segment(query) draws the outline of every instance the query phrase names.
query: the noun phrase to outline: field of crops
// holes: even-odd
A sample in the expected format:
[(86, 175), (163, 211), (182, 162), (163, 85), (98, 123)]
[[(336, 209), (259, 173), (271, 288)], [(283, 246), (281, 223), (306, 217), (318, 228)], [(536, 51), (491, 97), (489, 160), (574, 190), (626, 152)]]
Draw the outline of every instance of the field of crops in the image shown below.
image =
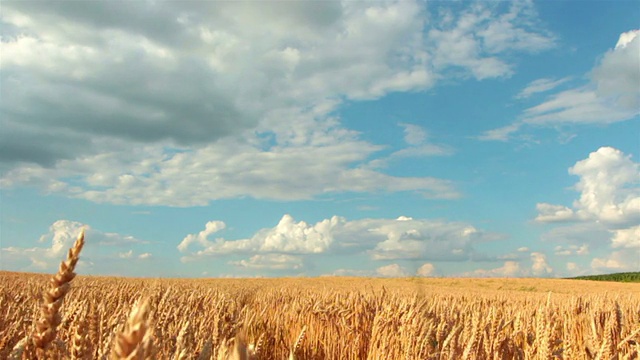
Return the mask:
[(227, 279), (133, 279), (72, 276), (74, 263), (67, 260), (54, 280), (48, 275), (0, 272), (0, 358), (95, 359), (455, 359), (640, 359), (640, 284), (605, 283), (576, 280), (502, 279), (385, 279), (359, 278)]

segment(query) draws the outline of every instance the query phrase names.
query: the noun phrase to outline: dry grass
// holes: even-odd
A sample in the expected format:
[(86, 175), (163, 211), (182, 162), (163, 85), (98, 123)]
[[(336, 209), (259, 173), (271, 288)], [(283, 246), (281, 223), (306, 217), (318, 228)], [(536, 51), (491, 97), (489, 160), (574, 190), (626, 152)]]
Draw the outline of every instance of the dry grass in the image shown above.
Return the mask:
[[(3, 289), (0, 295), (0, 358), (32, 358), (24, 352), (16, 351), (42, 339), (49, 340), (46, 358), (106, 359), (381, 359), (640, 359), (640, 284), (597, 283), (572, 280), (498, 279), (359, 279), (348, 278), (219, 280), (131, 279), (99, 277), (78, 277), (62, 296), (53, 289), (71, 281), (67, 276), (47, 290), (47, 277), (42, 275), (0, 272)], [(38, 311), (37, 294), (52, 292), (51, 304), (59, 302), (56, 313), (64, 317), (59, 321), (50, 312)], [(42, 318), (51, 319), (49, 327), (33, 327), (33, 320)], [(54, 339), (39, 335), (53, 329)]]

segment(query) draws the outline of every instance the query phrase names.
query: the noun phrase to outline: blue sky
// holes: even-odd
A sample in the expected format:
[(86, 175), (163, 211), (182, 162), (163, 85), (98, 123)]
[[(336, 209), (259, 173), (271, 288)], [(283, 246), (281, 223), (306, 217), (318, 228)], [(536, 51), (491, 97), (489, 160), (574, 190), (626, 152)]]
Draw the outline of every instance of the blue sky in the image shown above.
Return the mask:
[(85, 274), (188, 277), (319, 276), (325, 275), (398, 276), (551, 277), (640, 270), (640, 40), (639, 31), (640, 9), (634, 1), (398, 2), (53, 2), (3, 2), (0, 26), (1, 39), (0, 228), (0, 269), (53, 272), (82, 227), (88, 239), (78, 271)]

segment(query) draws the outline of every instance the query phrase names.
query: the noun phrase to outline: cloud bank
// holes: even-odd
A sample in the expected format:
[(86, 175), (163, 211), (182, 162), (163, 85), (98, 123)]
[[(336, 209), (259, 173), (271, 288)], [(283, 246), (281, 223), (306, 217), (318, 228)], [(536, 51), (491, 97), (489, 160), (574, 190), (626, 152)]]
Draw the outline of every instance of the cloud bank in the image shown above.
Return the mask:
[[(334, 193), (412, 191), (429, 198), (455, 198), (461, 196), (450, 181), (427, 176), (405, 177), (385, 173), (368, 165), (386, 145), (362, 141), (358, 133), (345, 128), (336, 113), (344, 103), (382, 97), (393, 92), (421, 91), (433, 87), (440, 79), (472, 76), (481, 79), (510, 76), (515, 69), (512, 54), (538, 52), (553, 46), (553, 38), (541, 30), (531, 3), (513, 3), (494, 6), (480, 4), (460, 13), (451, 12), (443, 3), (432, 8), (414, 0), (370, 3), (346, 2), (305, 2), (283, 5), (268, 3), (248, 5), (240, 2), (202, 3), (191, 2), (69, 3), (9, 2), (3, 5), (0, 76), (3, 86), (0, 108), (3, 131), (0, 135), (0, 187), (35, 187), (51, 193), (103, 203), (142, 205), (201, 206), (216, 200), (250, 196), (258, 199), (303, 200)], [(452, 149), (408, 137), (408, 147), (397, 152), (396, 157), (432, 156), (452, 153)], [(440, 14), (437, 21), (427, 21), (429, 13)]]
[[(219, 257), (231, 255), (254, 255), (250, 258), (232, 264), (244, 267), (256, 267), (262, 264), (292, 264), (302, 267), (301, 256), (311, 260), (313, 255), (365, 255), (374, 261), (395, 260), (428, 261), (466, 261), (486, 258), (474, 247), (479, 243), (498, 240), (504, 238), (500, 234), (485, 232), (465, 223), (403, 217), (395, 219), (372, 219), (350, 220), (337, 216), (311, 224), (301, 221), (295, 221), (291, 215), (284, 215), (276, 226), (259, 230), (250, 238), (230, 240), (218, 235), (226, 227), (222, 221), (212, 221), (207, 223), (204, 230), (198, 233), (187, 235), (176, 248), (183, 254), (182, 262), (200, 261), (212, 257)], [(432, 265), (425, 263), (417, 270), (419, 276), (429, 276), (435, 271)]]

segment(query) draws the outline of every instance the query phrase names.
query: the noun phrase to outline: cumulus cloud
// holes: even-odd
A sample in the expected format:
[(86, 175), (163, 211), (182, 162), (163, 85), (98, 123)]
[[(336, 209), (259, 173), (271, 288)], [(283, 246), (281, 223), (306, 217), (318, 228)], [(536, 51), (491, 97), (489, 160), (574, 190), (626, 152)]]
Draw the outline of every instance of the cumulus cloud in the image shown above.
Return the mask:
[[(506, 140), (512, 132), (517, 131), (525, 125), (554, 127), (565, 124), (606, 124), (633, 119), (640, 114), (640, 93), (637, 88), (640, 83), (640, 41), (639, 30), (633, 30), (621, 34), (616, 46), (605, 53), (597, 64), (588, 75), (589, 80), (587, 84), (561, 91), (551, 95), (544, 101), (525, 110), (518, 121), (505, 127), (485, 132), (480, 138), (487, 140)], [(542, 79), (531, 84), (516, 97), (525, 98), (537, 92), (550, 90), (563, 82), (562, 80), (552, 81)]]
[[(49, 231), (41, 236), (38, 242), (49, 246), (18, 247), (14, 246), (0, 249), (4, 266), (10, 265), (14, 268), (23, 271), (41, 271), (52, 272), (56, 270), (61, 261), (65, 259), (68, 249), (72, 247), (80, 231), (84, 228), (85, 236), (85, 245), (83, 249), (80, 262), (86, 273), (109, 268), (118, 260), (144, 259), (151, 257), (151, 253), (135, 255), (133, 248), (123, 252), (122, 248), (144, 245), (149, 242), (131, 236), (97, 230), (86, 224), (69, 220), (58, 220), (49, 227)], [(99, 257), (100, 261), (93, 261)]]
[(554, 269), (548, 264), (546, 254), (539, 252), (530, 252), (528, 258), (524, 258), (515, 260), (508, 260), (504, 262), (502, 266), (495, 268), (481, 268), (471, 271), (462, 273), (457, 276), (470, 277), (523, 277), (527, 276), (544, 277), (548, 277), (555, 274)]
[(603, 147), (591, 153), (588, 158), (577, 162), (574, 166), (569, 169), (569, 173), (580, 177), (579, 181), (574, 188), (580, 192), (580, 198), (574, 202), (574, 210), (564, 206), (544, 203), (536, 204), (539, 214), (536, 220), (542, 222), (548, 222), (574, 220), (593, 220), (616, 226), (622, 226), (640, 221), (640, 189), (636, 186), (640, 177), (640, 165), (619, 150), (609, 147)]
[(536, 204), (539, 214), (535, 219), (542, 223), (557, 222), (574, 222), (572, 224), (555, 228), (542, 235), (542, 241), (563, 242), (569, 246), (556, 246), (556, 254), (563, 256), (588, 255), (590, 249), (607, 249), (611, 252), (607, 256), (596, 255), (591, 262), (592, 269), (598, 270), (629, 269), (635, 260), (616, 249), (631, 249), (640, 248), (640, 228), (637, 224), (640, 220), (640, 187), (638, 187), (640, 176), (640, 165), (618, 149), (607, 147), (602, 147), (589, 155), (587, 159), (581, 160), (569, 169), (569, 173), (580, 177), (574, 188), (580, 192), (580, 196), (573, 204), (572, 208), (544, 203)]
[(397, 264), (389, 264), (391, 265), (382, 266), (376, 269), (376, 274), (382, 277), (406, 277), (408, 274), (406, 270), (404, 268)]
[(288, 214), (283, 216), (275, 227), (262, 229), (249, 238), (233, 240), (218, 238), (213, 242), (206, 237), (214, 232), (205, 230), (197, 234), (188, 234), (178, 247), (179, 251), (184, 254), (183, 261), (190, 261), (212, 256), (241, 253), (278, 254), (299, 255), (339, 253), (344, 254), (368, 254), (373, 260), (388, 260), (417, 259), (447, 261), (459, 261), (472, 259), (479, 255), (474, 247), (475, 243), (500, 239), (498, 234), (484, 232), (464, 223), (402, 217), (395, 219), (365, 219), (349, 221), (345, 218), (336, 216), (311, 224), (301, 221), (297, 222)]
[(612, 246), (615, 248), (640, 248), (640, 225), (632, 227), (625, 229), (618, 229), (613, 231)]
[[(192, 244), (197, 243), (193, 239), (198, 238), (197, 244), (203, 249), (192, 253), (186, 258), (195, 257), (210, 256), (233, 253), (262, 252), (273, 252), (299, 254), (322, 253), (327, 251), (333, 242), (332, 229), (341, 225), (345, 220), (336, 216), (322, 221), (314, 225), (308, 225), (305, 221), (295, 222), (292, 216), (285, 214), (274, 228), (259, 230), (252, 238), (236, 240), (226, 240), (218, 237), (215, 242), (209, 241), (206, 237), (213, 232), (206, 229), (197, 235), (191, 234), (186, 236), (178, 246), (179, 252), (188, 253)], [(218, 222), (209, 222), (208, 224), (214, 223), (221, 224), (220, 227), (224, 227), (224, 223)]]
[(422, 277), (427, 277), (432, 276), (435, 272), (435, 267), (433, 264), (429, 263), (425, 263), (419, 267), (416, 272), (416, 275)]
[(225, 228), (226, 224), (221, 221), (210, 221), (205, 225), (205, 229), (197, 234), (191, 234), (185, 237), (182, 241), (177, 248), (181, 251), (185, 251), (191, 244), (195, 243), (199, 244), (204, 247), (210, 246), (213, 243), (207, 239), (209, 236)]
[(579, 176), (580, 180), (576, 186), (577, 190), (581, 192), (580, 198), (576, 203), (578, 216), (585, 218), (593, 218), (610, 224), (622, 224), (640, 221), (640, 187), (637, 186), (640, 178), (640, 165), (632, 160), (630, 155), (626, 155), (619, 150), (609, 147), (602, 147), (595, 152), (591, 153), (587, 159), (578, 162), (568, 171), (572, 174)]
[(532, 264), (531, 268), (534, 275), (538, 276), (551, 274), (553, 271), (553, 267), (549, 266), (546, 260), (546, 255), (542, 253), (536, 252), (532, 252), (531, 255)]

